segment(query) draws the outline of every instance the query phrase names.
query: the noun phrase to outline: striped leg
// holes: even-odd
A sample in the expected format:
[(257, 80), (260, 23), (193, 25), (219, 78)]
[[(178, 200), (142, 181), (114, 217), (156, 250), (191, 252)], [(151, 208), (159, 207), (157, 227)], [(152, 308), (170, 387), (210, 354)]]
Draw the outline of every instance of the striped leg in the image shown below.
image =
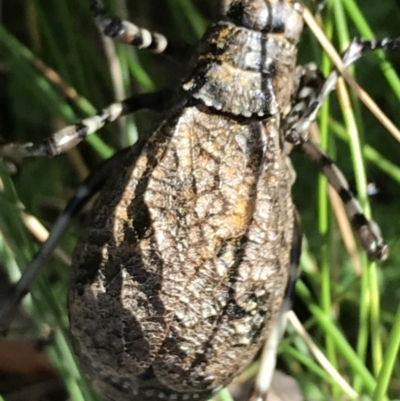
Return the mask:
[[(294, 112), (290, 112), (286, 122), (285, 135), (286, 140), (294, 145), (298, 145), (307, 140), (308, 129), (315, 120), (318, 113), (323, 103), (331, 91), (335, 88), (339, 73), (335, 68), (320, 87), (320, 78), (318, 78), (317, 88), (299, 86), (294, 105)], [(379, 49), (390, 50), (400, 50), (400, 37), (392, 40), (387, 39), (366, 41), (362, 39), (354, 39), (347, 50), (344, 52), (343, 59), (344, 65), (347, 67), (362, 57), (363, 53), (367, 51)], [(304, 74), (310, 73), (310, 77), (318, 73), (309, 69), (312, 64), (305, 66)], [(303, 113), (301, 117), (296, 119), (294, 114), (298, 112), (300, 107), (303, 107)], [(311, 79), (306, 79), (309, 84), (311, 84)]]
[[(119, 162), (129, 148), (120, 151), (106, 161), (84, 181), (68, 204), (63, 212), (56, 221), (47, 240), (42, 245), (39, 251), (24, 271), (19, 281), (12, 287), (11, 292), (0, 309), (0, 334), (5, 333), (13, 316), (13, 313), (21, 300), (27, 293), (40, 268), (50, 256), (67, 229), (71, 220), (100, 189), (108, 178), (118, 165)], [(137, 149), (137, 155), (142, 147), (142, 143), (140, 142), (134, 145)]]
[(114, 121), (123, 116), (137, 111), (143, 109), (151, 109), (160, 111), (170, 104), (171, 93), (168, 89), (157, 93), (135, 95), (119, 103), (115, 103), (98, 112), (96, 115), (87, 118), (76, 124), (65, 127), (40, 143), (25, 143), (21, 144), (15, 143), (11, 143), (0, 145), (0, 158), (14, 162), (18, 162), (27, 157), (35, 157), (44, 156), (51, 157), (56, 156), (67, 151), (78, 144), (88, 136), (101, 128), (106, 124)]
[(157, 54), (163, 54), (172, 58), (182, 59), (182, 57), (188, 54), (191, 48), (191, 46), (185, 43), (180, 43), (168, 41), (164, 35), (155, 32), (151, 32), (146, 29), (139, 27), (131, 22), (124, 20), (122, 20), (118, 17), (110, 16), (99, 0), (91, 0), (90, 2), (92, 11), (101, 29), (105, 35), (110, 37), (114, 40), (122, 43), (140, 48), (146, 48)]
[(339, 195), (343, 202), (349, 219), (363, 247), (367, 253), (369, 258), (373, 260), (385, 260), (388, 255), (388, 247), (383, 240), (378, 225), (373, 221), (366, 218), (358, 201), (349, 188), (349, 185), (343, 174), (333, 161), (318, 144), (310, 140), (307, 140), (300, 145), (300, 149), (312, 160), (318, 164), (324, 174), (327, 178), (329, 183)]
[[(291, 130), (298, 124), (307, 118), (307, 114), (312, 107), (318, 102), (318, 98), (325, 83), (325, 78), (315, 63), (309, 63), (303, 66), (298, 66), (295, 73), (296, 81), (295, 85), (297, 89), (293, 102), (292, 107), (288, 115), (285, 119), (284, 124), (285, 139), (290, 143), (294, 143), (290, 135)], [(303, 137), (307, 137), (309, 125), (307, 126), (305, 132), (301, 134)], [(309, 121), (310, 125), (315, 120)]]
[[(367, 220), (358, 201), (353, 195), (345, 178), (339, 169), (319, 145), (308, 139), (308, 129), (315, 120), (317, 113), (326, 97), (334, 89), (339, 74), (335, 69), (325, 81), (314, 64), (308, 64), (296, 70), (297, 84), (297, 90), (292, 109), (285, 121), (285, 139), (299, 148), (315, 162), (319, 165), (331, 185), (337, 192), (343, 201), (350, 221), (370, 259), (386, 259), (388, 255), (388, 247), (384, 243), (377, 225), (374, 221)], [(344, 55), (343, 60), (347, 67), (361, 57), (363, 52), (375, 49), (382, 49), (395, 50), (400, 49), (400, 39), (393, 40), (371, 41), (354, 40)]]
[(295, 284), (299, 275), (299, 271), (302, 237), (299, 217), (296, 210), (295, 215), (295, 225), (293, 235), (291, 252), (289, 277), (284, 299), (282, 304), (280, 313), (278, 317), (275, 325), (269, 337), (264, 346), (261, 358), (260, 367), (254, 385), (253, 391), (249, 401), (266, 401), (271, 384), (274, 371), (275, 371), (277, 350), (282, 336), (283, 336), (286, 327), (287, 313), (292, 309), (292, 298)]

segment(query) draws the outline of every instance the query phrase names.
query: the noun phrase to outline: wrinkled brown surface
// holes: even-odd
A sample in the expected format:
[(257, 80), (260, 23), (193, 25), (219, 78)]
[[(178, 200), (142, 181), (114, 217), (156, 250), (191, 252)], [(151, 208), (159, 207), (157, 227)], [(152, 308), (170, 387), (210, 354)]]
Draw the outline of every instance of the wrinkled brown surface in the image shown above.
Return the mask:
[[(75, 274), (72, 281), (69, 303), (72, 335), (78, 355), (96, 388), (110, 399), (128, 400), (154, 398), (143, 388), (152, 387), (160, 391), (199, 392), (202, 398), (207, 398), (211, 390), (221, 384), (226, 384), (253, 359), (263, 341), (280, 306), (286, 285), (293, 221), (289, 176), (285, 158), (280, 149), (279, 135), (273, 119), (263, 123), (253, 120), (240, 122), (191, 107), (183, 110), (177, 119), (165, 123), (147, 144), (137, 160), (128, 155), (113, 179), (98, 200), (86, 232), (79, 242), (74, 258)], [(132, 395), (135, 390), (140, 392), (136, 399)]]

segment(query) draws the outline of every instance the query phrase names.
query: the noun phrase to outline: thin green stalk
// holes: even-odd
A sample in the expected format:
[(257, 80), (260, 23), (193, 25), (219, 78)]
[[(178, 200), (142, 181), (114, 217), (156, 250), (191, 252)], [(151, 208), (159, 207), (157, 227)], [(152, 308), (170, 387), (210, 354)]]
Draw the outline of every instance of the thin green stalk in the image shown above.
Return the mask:
[(225, 388), (219, 392), (217, 396), (220, 401), (234, 401), (234, 400), (229, 391), (227, 388)]
[(399, 306), (394, 320), (394, 324), (391, 330), (383, 360), (383, 364), (378, 376), (376, 388), (373, 395), (373, 401), (383, 401), (387, 392), (389, 383), (396, 363), (398, 361), (400, 346), (400, 306)]
[[(59, 74), (68, 82), (73, 82), (70, 69), (69, 71), (66, 64), (62, 55), (63, 48), (59, 44), (61, 38), (53, 34), (50, 22), (46, 17), (46, 15), (43, 11), (42, 2), (38, 0), (32, 0), (36, 18), (35, 20), (36, 26), (33, 28), (40, 32), (40, 43), (32, 43), (31, 45), (35, 52), (38, 52), (37, 46), (45, 49), (40, 49), (42, 53), (46, 53), (51, 54), (52, 58), (55, 62), (55, 65)], [(80, 66), (77, 66), (77, 74), (79, 74)]]
[[(60, 312), (56, 301), (51, 293), (50, 286), (41, 278), (37, 284), (38, 290), (42, 298), (46, 301), (40, 301), (33, 299), (33, 303), (29, 309), (34, 322), (39, 326), (43, 319), (50, 323), (55, 331), (55, 346), (58, 351), (58, 356), (54, 358), (55, 354), (50, 351), (53, 360), (63, 373), (62, 377), (71, 395), (75, 394), (73, 401), (91, 401), (93, 400), (81, 392), (86, 390), (76, 382), (77, 378), (80, 378), (80, 374), (72, 375), (73, 371), (72, 367), (76, 362), (71, 363), (72, 359), (72, 351), (70, 346), (67, 342), (62, 321), (59, 320)], [(1, 254), (4, 255), (11, 252), (7, 249), (1, 249)], [(0, 235), (0, 240), (1, 248), (4, 248), (5, 243)], [(6, 260), (4, 260), (6, 268), (10, 267)], [(51, 315), (52, 321), (48, 319)], [(29, 256), (32, 257), (33, 253)], [(19, 272), (22, 271), (18, 268)]]
[(381, 334), (381, 321), (380, 310), (381, 312), (380, 300), (379, 283), (377, 269), (377, 263), (373, 262), (374, 263), (369, 263), (369, 283), (371, 302), (371, 310), (370, 321), (372, 357), (373, 363), (373, 371), (375, 375), (378, 375), (382, 367), (383, 363), (383, 350)]
[(314, 362), (314, 360), (307, 355), (300, 351), (295, 348), (288, 346), (284, 348), (286, 355), (290, 356), (298, 361), (319, 377), (325, 382), (330, 383), (331, 387), (335, 387), (338, 385), (333, 378), (324, 370), (320, 366)]
[(179, 27), (181, 32), (187, 32), (189, 30), (194, 34), (195, 38), (199, 38), (204, 32), (207, 25), (207, 22), (196, 9), (192, 2), (185, 0), (168, 0), (168, 5), (170, 9), (175, 22)]
[[(328, 185), (326, 177), (320, 173), (318, 180), (318, 201), (319, 209), (318, 217), (320, 234), (323, 239), (323, 243), (321, 247), (321, 304), (323, 309), (327, 316), (333, 316), (331, 276), (332, 278), (331, 265), (330, 248), (328, 243), (329, 223), (329, 212)], [(319, 127), (321, 138), (321, 145), (323, 149), (328, 149), (329, 143), (329, 136), (328, 123), (330, 111), (330, 103), (328, 98), (321, 109), (319, 120)], [(338, 364), (335, 345), (331, 337), (329, 332), (325, 332), (325, 339), (327, 356), (333, 366), (337, 368)], [(325, 53), (322, 60), (322, 71), (327, 77), (332, 65), (328, 56)], [(333, 30), (331, 19), (326, 19), (325, 24), (325, 32), (329, 38), (332, 34)], [(335, 399), (339, 400), (341, 392), (335, 382), (332, 382), (332, 393)], [(329, 4), (329, 10), (332, 8)]]
[[(360, 356), (365, 360), (369, 334), (371, 330), (371, 343), (373, 358), (374, 373), (378, 372), (382, 363), (382, 345), (380, 335), (380, 313), (379, 290), (376, 275), (376, 264), (368, 261), (364, 254), (362, 258), (363, 266), (363, 276), (361, 282), (360, 311), (360, 323), (358, 344), (357, 348)], [(352, 109), (346, 106), (351, 102), (344, 100), (345, 106), (342, 109), (344, 120), (350, 136), (350, 146), (355, 174), (358, 197), (367, 217), (371, 215), (367, 191), (367, 181), (361, 142), (355, 118)], [(346, 47), (350, 40), (341, 1), (336, 0), (334, 4), (336, 21), (337, 21), (339, 41), (342, 47)], [(361, 383), (357, 382), (356, 390)], [(341, 93), (346, 96), (344, 92)]]
[(350, 345), (345, 337), (331, 320), (319, 306), (315, 304), (309, 291), (301, 281), (297, 283), (296, 290), (303, 300), (307, 303), (310, 311), (322, 329), (328, 332), (337, 349), (348, 365), (352, 370), (353, 375), (359, 375), (363, 384), (367, 390), (371, 393), (375, 390), (376, 384), (376, 380), (366, 367), (364, 363)]
[[(363, 152), (366, 159), (374, 164), (382, 171), (389, 176), (394, 180), (400, 183), (400, 168), (389, 160), (375, 149), (366, 143), (364, 146)], [(338, 122), (331, 119), (329, 123), (330, 127), (337, 136), (342, 140), (349, 143), (349, 137), (348, 137), (346, 128)]]
[[(45, 275), (41, 274), (33, 288), (32, 297), (25, 297), (23, 304), (26, 306), (34, 324), (39, 328), (44, 320), (54, 329), (55, 335), (54, 347), (50, 350), (50, 355), (63, 374), (61, 375), (70, 393), (74, 395), (73, 401), (94, 401), (97, 399), (90, 396), (87, 384), (81, 382), (81, 375), (76, 365), (73, 355), (65, 325), (66, 321), (65, 314), (58, 304), (65, 300), (59, 293), (55, 294), (52, 289), (53, 285), (47, 281)], [(0, 249), (1, 259), (11, 278), (19, 278), (21, 271), (20, 266), (26, 266), (29, 260), (33, 257), (35, 249), (32, 239), (27, 235), (27, 231), (22, 222), (19, 203), (14, 187), (1, 167), (0, 172), (0, 180), (4, 185), (4, 189), (1, 193), (5, 197), (0, 199), (3, 203), (7, 201), (10, 208), (9, 214), (10, 222), (0, 219)], [(16, 250), (9, 249), (13, 239), (19, 239)], [(8, 237), (2, 234), (7, 227), (12, 228), (14, 232), (8, 231)], [(15, 230), (19, 231), (23, 236), (17, 234)], [(13, 256), (18, 255), (18, 262)]]

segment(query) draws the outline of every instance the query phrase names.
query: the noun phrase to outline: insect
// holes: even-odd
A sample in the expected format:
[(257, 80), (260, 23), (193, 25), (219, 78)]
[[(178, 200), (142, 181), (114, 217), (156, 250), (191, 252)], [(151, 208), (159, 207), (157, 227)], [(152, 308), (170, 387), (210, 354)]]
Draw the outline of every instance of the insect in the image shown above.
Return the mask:
[[(151, 137), (116, 155), (88, 179), (59, 221), (60, 226), (33, 264), (38, 266), (64, 228), (67, 221), (108, 179), (74, 255), (74, 270), (69, 297), (71, 330), (75, 349), (84, 370), (98, 391), (107, 399), (133, 400), (176, 399), (207, 399), (217, 389), (231, 381), (253, 358), (272, 331), (279, 314), (284, 315), (282, 304), (297, 275), (289, 266), (298, 264), (298, 251), (291, 261), (291, 250), (299, 246), (299, 230), (291, 197), (292, 176), (284, 146), (285, 141), (303, 151), (320, 166), (345, 203), (352, 224), (369, 256), (383, 260), (388, 250), (374, 224), (366, 219), (340, 172), (319, 147), (307, 138), (307, 131), (324, 99), (335, 84), (336, 74), (324, 82), (311, 65), (296, 69), (296, 44), (303, 28), (297, 1), (225, 1), (223, 19), (210, 27), (197, 49), (190, 72), (175, 91), (136, 96), (106, 108), (96, 116), (57, 132), (50, 141), (39, 144), (3, 145), (0, 154), (4, 159), (18, 159), (30, 156), (59, 154), (100, 127), (124, 114), (143, 108), (156, 108), (164, 112), (163, 118)], [(160, 52), (180, 53), (163, 37), (110, 18), (99, 3), (93, 2), (94, 11), (108, 35)], [(349, 64), (371, 47), (388, 48), (393, 42), (361, 42), (354, 42), (344, 58)]]

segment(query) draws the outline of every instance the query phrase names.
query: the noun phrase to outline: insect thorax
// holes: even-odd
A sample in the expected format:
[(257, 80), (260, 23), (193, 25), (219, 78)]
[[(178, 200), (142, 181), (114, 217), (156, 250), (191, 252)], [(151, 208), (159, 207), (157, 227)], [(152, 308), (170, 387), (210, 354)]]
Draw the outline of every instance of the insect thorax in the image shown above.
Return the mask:
[(202, 101), (208, 106), (224, 112), (245, 117), (257, 116), (266, 117), (280, 113), (285, 115), (289, 108), (294, 86), (294, 73), (297, 52), (295, 45), (280, 35), (260, 32), (237, 26), (229, 22), (221, 22), (211, 26), (205, 35), (198, 49), (199, 54), (195, 68), (182, 87), (194, 97)]
[(225, 0), (223, 5), (224, 21), (211, 26), (203, 38), (198, 49), (198, 59), (195, 67), (182, 87), (197, 99), (201, 99), (206, 105), (227, 113), (249, 117), (253, 116), (266, 117), (280, 113), (284, 115), (288, 112), (294, 85), (293, 76), (297, 56), (296, 46), (303, 28), (302, 18), (295, 10), (291, 1), (271, 0)]

